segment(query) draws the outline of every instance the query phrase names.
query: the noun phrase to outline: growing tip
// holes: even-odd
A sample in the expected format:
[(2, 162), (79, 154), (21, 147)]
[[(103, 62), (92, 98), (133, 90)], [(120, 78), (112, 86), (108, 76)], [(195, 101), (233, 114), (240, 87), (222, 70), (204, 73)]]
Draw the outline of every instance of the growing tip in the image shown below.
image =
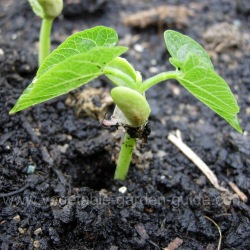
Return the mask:
[(15, 106), (9, 111), (9, 115), (12, 115), (16, 113), (17, 112)]
[(28, 0), (33, 10), (36, 15), (41, 17), (42, 18), (46, 18), (53, 19), (60, 15), (63, 9), (63, 0)]

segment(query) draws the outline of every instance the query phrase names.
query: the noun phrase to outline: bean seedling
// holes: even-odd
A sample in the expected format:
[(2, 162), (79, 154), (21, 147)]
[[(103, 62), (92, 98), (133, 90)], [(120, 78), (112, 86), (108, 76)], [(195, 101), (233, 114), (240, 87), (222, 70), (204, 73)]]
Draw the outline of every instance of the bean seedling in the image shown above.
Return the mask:
[(40, 31), (39, 44), (39, 64), (40, 66), (42, 62), (50, 53), (50, 48), (51, 44), (50, 39), (51, 30), (53, 22), (54, 19), (61, 14), (63, 7), (63, 0), (28, 0), (32, 8), (34, 13), (38, 16), (42, 18), (42, 22)]
[(174, 79), (181, 83), (184, 87), (198, 99), (205, 104), (223, 118), (235, 129), (239, 132), (242, 132), (237, 116), (239, 109), (236, 100), (227, 84), (220, 76), (215, 73), (213, 65), (206, 51), (197, 43), (189, 37), (172, 30), (168, 30), (164, 33), (164, 37), (167, 49), (171, 55), (170, 62), (175, 67), (175, 71), (164, 72), (156, 75), (142, 82), (141, 73), (135, 70), (131, 64), (125, 59), (120, 57), (128, 48), (117, 45), (118, 37), (114, 29), (102, 26), (98, 26), (75, 34), (69, 37), (43, 61), (33, 81), (24, 91), (10, 112), (12, 114), (27, 108), (33, 105), (46, 101), (66, 93), (81, 86), (104, 74), (115, 86), (110, 93), (116, 106), (110, 121), (105, 119), (102, 123), (107, 126), (117, 126), (122, 125), (126, 131), (124, 139), (118, 159), (114, 179), (124, 180), (126, 177), (137, 138), (146, 139), (150, 131), (147, 124), (150, 113), (150, 108), (144, 93), (154, 85), (169, 79)]

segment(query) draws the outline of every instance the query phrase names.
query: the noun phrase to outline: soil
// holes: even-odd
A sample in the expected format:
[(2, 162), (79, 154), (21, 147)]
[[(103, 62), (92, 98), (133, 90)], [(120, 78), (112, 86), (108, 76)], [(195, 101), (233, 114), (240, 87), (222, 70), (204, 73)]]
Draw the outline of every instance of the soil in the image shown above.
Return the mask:
[[(118, 1), (74, 1), (66, 0), (63, 14), (55, 20), (52, 33), (52, 45), (55, 49), (66, 37), (74, 32), (98, 25), (106, 25), (116, 29), (120, 38), (120, 43), (130, 48), (125, 56), (142, 74), (144, 79), (164, 70), (172, 70), (163, 40), (163, 30), (174, 29), (190, 36), (205, 46), (209, 51), (217, 72), (227, 81), (236, 97), (241, 108), (239, 116), (244, 133), (240, 135), (224, 121), (197, 100), (175, 81), (159, 84), (148, 91), (147, 96), (152, 109), (150, 121), (152, 132), (145, 147), (139, 146), (126, 181), (122, 182), (113, 180), (116, 153), (118, 148), (116, 131), (104, 129), (97, 118), (78, 110), (65, 102), (70, 95), (77, 95), (90, 87), (108, 90), (113, 86), (104, 78), (100, 78), (85, 87), (46, 103), (35, 106), (12, 116), (8, 113), (19, 96), (35, 75), (37, 68), (37, 54), (40, 19), (33, 14), (26, 0), (1, 0), (0, 13), (0, 206), (0, 235), (1, 249), (179, 249), (217, 249), (220, 237), (218, 229), (207, 217), (213, 220), (220, 229), (222, 234), (221, 249), (250, 250), (250, 201), (242, 201), (230, 187), (229, 182), (233, 182), (249, 199), (250, 193), (250, 115), (250, 6), (248, 0), (174, 1), (153, 0), (145, 1), (126, 0)], [(167, 138), (169, 133), (177, 130), (181, 131), (183, 141), (198, 154), (215, 173), (221, 185), (232, 193), (226, 196), (215, 188), (195, 165), (186, 158)], [(151, 9), (163, 5), (174, 5), (182, 9), (169, 17)], [(138, 13), (139, 21), (128, 22), (133, 14)], [(151, 19), (143, 28), (140, 18)], [(98, 104), (102, 99), (93, 97), (93, 102)]]

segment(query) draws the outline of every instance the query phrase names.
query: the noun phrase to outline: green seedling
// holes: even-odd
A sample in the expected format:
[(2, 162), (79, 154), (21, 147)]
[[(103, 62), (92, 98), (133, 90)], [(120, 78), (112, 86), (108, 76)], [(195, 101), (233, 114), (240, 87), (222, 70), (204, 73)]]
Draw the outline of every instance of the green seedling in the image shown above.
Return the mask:
[(50, 53), (50, 48), (51, 44), (50, 39), (51, 30), (53, 22), (54, 19), (61, 14), (63, 7), (63, 0), (28, 0), (32, 8), (34, 13), (38, 16), (42, 18), (42, 22), (40, 31), (39, 44), (39, 64), (40, 66), (42, 62)]
[(137, 138), (146, 140), (150, 132), (150, 129), (147, 122), (150, 114), (150, 108), (144, 93), (154, 85), (169, 79), (175, 79), (197, 98), (223, 118), (235, 129), (239, 132), (242, 132), (237, 116), (239, 109), (236, 100), (226, 82), (219, 76), (215, 73), (212, 62), (204, 49), (197, 43), (189, 37), (172, 30), (167, 30), (164, 35), (167, 48), (171, 56), (170, 61), (175, 68), (175, 70), (158, 74), (142, 82), (141, 72), (136, 71), (128, 61), (120, 57), (127, 49), (127, 47), (117, 46), (118, 38), (115, 30), (107, 27), (99, 26), (72, 35), (47, 57), (41, 65), (33, 81), (22, 94), (10, 112), (12, 114), (36, 104), (46, 101), (66, 93), (81, 86), (104, 74), (115, 86), (111, 91), (111, 95), (116, 105), (114, 112), (110, 120), (105, 120), (101, 123), (106, 126), (123, 126), (126, 131), (117, 163), (115, 175), (115, 179), (124, 180), (126, 177)]

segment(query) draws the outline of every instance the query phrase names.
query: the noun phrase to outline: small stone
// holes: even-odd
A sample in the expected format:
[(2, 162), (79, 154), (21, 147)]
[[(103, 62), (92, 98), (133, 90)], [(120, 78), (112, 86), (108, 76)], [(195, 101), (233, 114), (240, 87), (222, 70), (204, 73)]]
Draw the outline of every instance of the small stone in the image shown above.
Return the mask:
[(162, 158), (166, 156), (168, 154), (164, 151), (160, 150), (158, 150), (157, 155), (159, 158)]
[(150, 67), (149, 70), (150, 73), (158, 73), (159, 71), (157, 67)]
[(139, 44), (135, 44), (134, 47), (135, 51), (140, 52), (138, 53), (142, 53), (144, 50), (143, 46)]
[(39, 228), (35, 230), (34, 233), (35, 235), (39, 235), (42, 231), (42, 230), (43, 229)]
[(4, 51), (1, 47), (0, 49), (0, 60), (3, 60), (5, 55)]
[(50, 206), (54, 207), (52, 206), (58, 206), (59, 205), (59, 201), (57, 197), (52, 197), (50, 201)]
[(19, 227), (18, 230), (20, 234), (24, 234), (26, 230), (23, 228)]
[(70, 141), (74, 138), (70, 135), (66, 135), (66, 139)]
[(108, 197), (108, 190), (104, 189), (101, 189), (99, 192), (100, 195), (106, 197)]
[(34, 248), (36, 249), (40, 249), (40, 244), (38, 240), (35, 240), (33, 243)]
[(152, 59), (150, 62), (152, 66), (153, 64), (153, 66), (157, 65), (157, 60), (156, 59)]
[(58, 147), (61, 153), (64, 153), (62, 154), (66, 153), (67, 150), (69, 146), (68, 144), (63, 144), (65, 145), (58, 145)]
[(5, 148), (6, 151), (10, 151), (11, 148), (10, 145), (6, 145)]
[(17, 222), (21, 221), (20, 220), (20, 215), (15, 215), (17, 216), (13, 217), (13, 221), (14, 220)]
[(118, 191), (123, 194), (126, 193), (127, 189), (127, 187), (123, 186), (119, 188)]
[(17, 38), (17, 34), (15, 33), (14, 32), (11, 36), (12, 41), (13, 40), (16, 40)]
[(29, 165), (27, 168), (27, 174), (33, 174), (35, 170), (36, 167), (33, 165)]

